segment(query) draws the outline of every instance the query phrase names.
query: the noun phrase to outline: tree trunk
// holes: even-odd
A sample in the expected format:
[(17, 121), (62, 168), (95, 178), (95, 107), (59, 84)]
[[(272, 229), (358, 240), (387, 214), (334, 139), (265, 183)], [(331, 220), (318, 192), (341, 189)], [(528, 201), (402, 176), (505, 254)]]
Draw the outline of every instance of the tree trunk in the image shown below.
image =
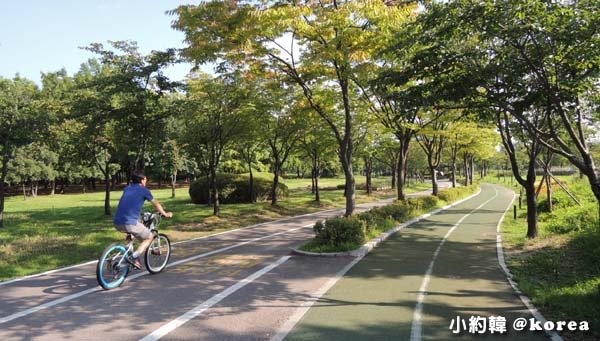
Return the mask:
[(279, 173), (276, 169), (274, 172), (274, 176), (272, 188), (271, 193), (271, 206), (276, 206), (277, 204), (277, 188), (279, 181)]
[(56, 182), (55, 180), (51, 180), (51, 191), (50, 195), (52, 196), (55, 195), (56, 189)]
[(210, 171), (206, 173), (207, 184), (208, 198), (208, 205), (212, 205), (213, 201), (212, 195), (212, 191)]
[(469, 182), (469, 173), (468, 160), (468, 156), (465, 154), (463, 157), (463, 166), (465, 181), (464, 185), (467, 186), (468, 186)]
[(470, 171), (469, 184), (472, 185), (473, 185), (473, 180), (475, 168), (474, 170), (474, 155), (470, 155), (469, 159), (470, 165)]
[(256, 197), (254, 191), (254, 184), (253, 173), (251, 165), (250, 164), (249, 170), (250, 184), (249, 182), (250, 190), (250, 199), (251, 203), (255, 203), (256, 201)]
[(219, 216), (220, 212), (219, 194), (218, 192), (216, 174), (216, 167), (212, 166), (211, 165), (210, 174), (210, 186), (212, 194), (213, 210), (213, 215), (218, 216)]
[(315, 177), (314, 181), (315, 185), (315, 201), (318, 203), (320, 203), (320, 194), (318, 181), (319, 177), (319, 173), (318, 168), (315, 173)]
[(452, 161), (452, 188), (456, 188), (456, 174), (457, 170), (455, 157)]
[(281, 163), (280, 155), (275, 147), (274, 143), (272, 146), (273, 156), (274, 156), (273, 173), (274, 177), (271, 192), (271, 206), (276, 206), (277, 204), (277, 188), (279, 181), (280, 167), (281, 167), (280, 163)]
[(372, 194), (372, 161), (370, 158), (366, 157), (364, 159), (365, 163), (366, 181), (366, 191), (369, 196)]
[(9, 154), (9, 150), (8, 143), (5, 143), (3, 147), (2, 168), (0, 175), (0, 228), (4, 227), (4, 218), (5, 196), (5, 181), (8, 171)]
[(105, 168), (105, 174), (104, 172), (105, 178), (105, 198), (104, 213), (105, 215), (109, 216), (111, 215), (110, 200), (110, 187), (111, 181), (109, 171), (109, 165), (110, 164), (106, 163)]
[(342, 163), (342, 167), (344, 171), (345, 177), (345, 186), (346, 208), (345, 215), (346, 217), (350, 216), (354, 213), (355, 205), (355, 179), (353, 173), (352, 167), (352, 163), (351, 159), (349, 160), (344, 160)]
[(172, 191), (171, 198), (175, 198), (176, 194), (175, 192), (175, 188), (177, 176), (177, 171), (175, 170), (171, 176), (171, 187)]
[(311, 194), (315, 194), (315, 184), (316, 170), (314, 166), (314, 164), (312, 169), (311, 176)]
[(430, 170), (432, 185), (432, 195), (437, 196), (439, 192), (438, 189), (437, 175), (437, 171), (435, 167), (430, 166)]
[(408, 146), (401, 146), (400, 154), (398, 158), (397, 173), (397, 200), (406, 200), (406, 196), (404, 192), (404, 187), (406, 179), (406, 173), (408, 153)]
[(527, 207), (527, 223), (528, 227), (527, 232), (527, 237), (531, 239), (532, 238), (536, 238), (538, 234), (537, 217), (537, 202), (535, 192), (535, 182), (528, 181), (526, 185)]
[(549, 174), (547, 174), (545, 178), (545, 182), (547, 191), (547, 198), (548, 208), (549, 212), (553, 212), (552, 193), (551, 181)]

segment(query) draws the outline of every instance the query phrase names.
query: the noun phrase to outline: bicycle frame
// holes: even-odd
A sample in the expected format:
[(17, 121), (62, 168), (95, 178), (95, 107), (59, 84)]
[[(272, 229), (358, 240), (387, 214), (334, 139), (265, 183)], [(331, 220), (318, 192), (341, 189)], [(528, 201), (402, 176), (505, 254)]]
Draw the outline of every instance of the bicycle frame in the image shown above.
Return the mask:
[[(128, 233), (127, 237), (128, 243), (126, 246), (126, 250), (123, 257), (118, 261), (117, 265), (120, 269), (123, 265), (123, 262), (127, 262), (126, 261), (127, 256), (133, 253), (133, 249), (134, 239), (132, 235)], [(111, 262), (115, 260), (116, 259), (111, 259)], [(129, 266), (129, 264), (126, 265)]]

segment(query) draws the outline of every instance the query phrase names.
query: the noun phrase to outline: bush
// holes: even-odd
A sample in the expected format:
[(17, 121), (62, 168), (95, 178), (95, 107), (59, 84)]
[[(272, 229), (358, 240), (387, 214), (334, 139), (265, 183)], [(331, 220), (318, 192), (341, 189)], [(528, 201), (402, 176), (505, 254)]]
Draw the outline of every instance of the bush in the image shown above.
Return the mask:
[[(230, 174), (224, 173), (222, 174), (217, 174), (217, 187), (219, 191), (219, 196), (220, 202), (224, 204), (243, 203), (251, 203), (250, 192), (249, 174)], [(198, 204), (207, 204), (209, 201), (209, 185), (206, 176), (195, 181), (190, 185), (189, 192), (190, 197), (193, 203)], [(253, 189), (254, 195), (257, 201), (262, 201), (270, 199), (273, 178), (263, 174), (254, 175), (254, 184)], [(277, 195), (283, 197), (288, 196), (288, 189), (286, 185), (280, 182), (277, 189)]]
[(315, 239), (318, 243), (333, 246), (340, 246), (344, 244), (362, 244), (365, 240), (366, 229), (365, 222), (355, 217), (335, 217), (326, 220), (324, 224), (320, 221), (315, 224), (313, 228), (315, 235)]
[(572, 231), (579, 231), (596, 229), (598, 222), (597, 218), (598, 210), (596, 205), (592, 204), (588, 204), (583, 206), (572, 207), (556, 210), (551, 213), (548, 222), (547, 229), (552, 232), (561, 234), (568, 233)]
[[(568, 196), (563, 190), (553, 192), (552, 198), (553, 210), (567, 208), (576, 205), (573, 199)], [(537, 208), (539, 213), (549, 212), (548, 201), (546, 197), (538, 200)], [(525, 201), (525, 195), (523, 199)]]

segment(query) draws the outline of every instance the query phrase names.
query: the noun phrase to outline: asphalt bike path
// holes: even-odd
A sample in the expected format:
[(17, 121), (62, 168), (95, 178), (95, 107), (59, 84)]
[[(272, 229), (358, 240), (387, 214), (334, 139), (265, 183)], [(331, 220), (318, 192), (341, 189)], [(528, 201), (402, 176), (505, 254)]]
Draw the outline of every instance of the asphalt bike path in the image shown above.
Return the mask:
[[(516, 340), (548, 340), (547, 336), (542, 332), (529, 333), (513, 331), (510, 324), (517, 318), (532, 318), (530, 313), (509, 284), (497, 258), (496, 229), (499, 221), (513, 198), (513, 193), (499, 186), (482, 185), (482, 192), (476, 197), (407, 227), (375, 249), (354, 267), (324, 295), (317, 301), (285, 339), (294, 340), (441, 340), (494, 338)], [(474, 334), (468, 332), (470, 316), (477, 317), (503, 316), (506, 320), (507, 334), (492, 333)], [(451, 331), (451, 323), (458, 318), (466, 321), (466, 329), (456, 335), (456, 321)]]
[[(177, 319), (182, 314), (200, 307), (202, 311), (185, 322), (199, 320), (207, 324), (202, 333), (204, 339), (224, 340), (228, 338), (269, 339), (303, 302), (314, 300), (316, 291), (342, 268), (353, 260), (349, 257), (337, 257), (328, 259), (300, 257), (290, 257), (290, 248), (297, 247), (313, 236), (312, 227), (315, 221), (342, 214), (341, 208), (274, 221), (173, 245), (169, 267), (159, 275), (151, 276), (142, 271), (132, 272), (122, 288), (106, 292), (99, 289), (95, 279), (95, 261), (43, 274), (0, 283), (0, 336), (1, 340), (24, 339), (140, 339), (162, 329), (165, 339), (181, 334), (180, 338), (199, 339), (199, 330), (189, 328), (193, 323), (166, 330), (160, 328)], [(391, 199), (374, 203), (358, 205), (357, 210), (364, 210), (389, 203)], [(257, 287), (264, 278), (274, 278), (278, 282), (275, 288), (269, 280), (267, 291)], [(219, 309), (226, 311), (218, 314)]]

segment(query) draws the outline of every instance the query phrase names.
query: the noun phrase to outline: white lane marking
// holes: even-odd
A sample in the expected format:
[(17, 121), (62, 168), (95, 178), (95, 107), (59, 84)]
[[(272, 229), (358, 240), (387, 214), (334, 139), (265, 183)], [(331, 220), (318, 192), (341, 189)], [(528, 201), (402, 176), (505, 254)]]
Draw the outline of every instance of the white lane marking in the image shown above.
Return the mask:
[(102, 290), (98, 287), (94, 287), (65, 297), (42, 304), (11, 315), (4, 317), (0, 319), (0, 324), (1, 324), (20, 318), (41, 310), (63, 303), (77, 298), (97, 291)]
[(288, 260), (291, 256), (285, 256), (265, 267), (233, 285), (207, 300), (173, 320), (165, 324), (158, 329), (139, 340), (141, 341), (153, 341), (158, 340), (172, 331), (196, 317), (200, 315), (205, 311), (237, 291)]
[(91, 261), (84, 263), (60, 268), (36, 274), (26, 276), (6, 281), (4, 281), (0, 282), (0, 286), (4, 285), (21, 281), (30, 279), (46, 275), (67, 270), (92, 264), (97, 263), (97, 260), (93, 260), (95, 261)]
[[(88, 294), (103, 290), (99, 287), (95, 287), (51, 301), (2, 318), (0, 318), (0, 324), (8, 322), (57, 305), (80, 297)], [(298, 230), (313, 225), (309, 224), (300, 227), (253, 239), (201, 254), (193, 256), (174, 262), (168, 264), (167, 268), (208, 256), (235, 248), (257, 241), (268, 238)], [(128, 281), (150, 274), (147, 272), (142, 272), (126, 278)]]
[(494, 186), (495, 194), (493, 197), (482, 204), (465, 215), (446, 233), (436, 250), (426, 272), (420, 288), (414, 313), (411, 328), (411, 341), (420, 341), (422, 336), (422, 328), (421, 321), (424, 301), (427, 288), (431, 278), (435, 262), (441, 250), (447, 239), (458, 226), (468, 217), (474, 212), (487, 204), (498, 196), (498, 191)]
[[(205, 239), (224, 234), (232, 233), (238, 231), (257, 227), (268, 224), (275, 223), (280, 223), (284, 221), (290, 220), (303, 217), (310, 215), (315, 215), (323, 213), (328, 213), (333, 211), (342, 210), (341, 208), (331, 209), (284, 218), (279, 220), (269, 221), (252, 225), (242, 227), (205, 236), (177, 242), (171, 244), (174, 245), (187, 243), (203, 239)], [(36, 274), (34, 274), (14, 279), (5, 281), (0, 281), (0, 286), (34, 278), (50, 274), (67, 270), (97, 263), (97, 260), (91, 261), (66, 267), (59, 268)]]
[[(296, 310), (280, 328), (270, 341), (282, 341), (292, 330), (312, 306), (316, 302), (355, 265), (369, 253), (365, 252), (356, 257), (353, 261), (337, 273), (333, 278), (328, 281), (308, 300), (299, 304), (300, 307)], [(449, 209), (475, 197), (481, 193), (481, 188), (477, 192), (469, 196), (458, 201), (412, 219), (399, 225), (398, 228), (388, 234), (390, 235), (394, 234), (404, 228), (436, 214)]]
[[(513, 276), (506, 264), (503, 250), (501, 232), (501, 226), (508, 211), (512, 205), (517, 194), (513, 191), (513, 197), (497, 225), (496, 232), (497, 230), (497, 255), (499, 263), (506, 275), (510, 285), (517, 294), (523, 303), (535, 318), (538, 321), (543, 325), (548, 321), (545, 318), (532, 303), (529, 297), (524, 294), (518, 287), (518, 286), (513, 280)], [(553, 341), (563, 341), (562, 337), (558, 335), (555, 331), (546, 331)]]

